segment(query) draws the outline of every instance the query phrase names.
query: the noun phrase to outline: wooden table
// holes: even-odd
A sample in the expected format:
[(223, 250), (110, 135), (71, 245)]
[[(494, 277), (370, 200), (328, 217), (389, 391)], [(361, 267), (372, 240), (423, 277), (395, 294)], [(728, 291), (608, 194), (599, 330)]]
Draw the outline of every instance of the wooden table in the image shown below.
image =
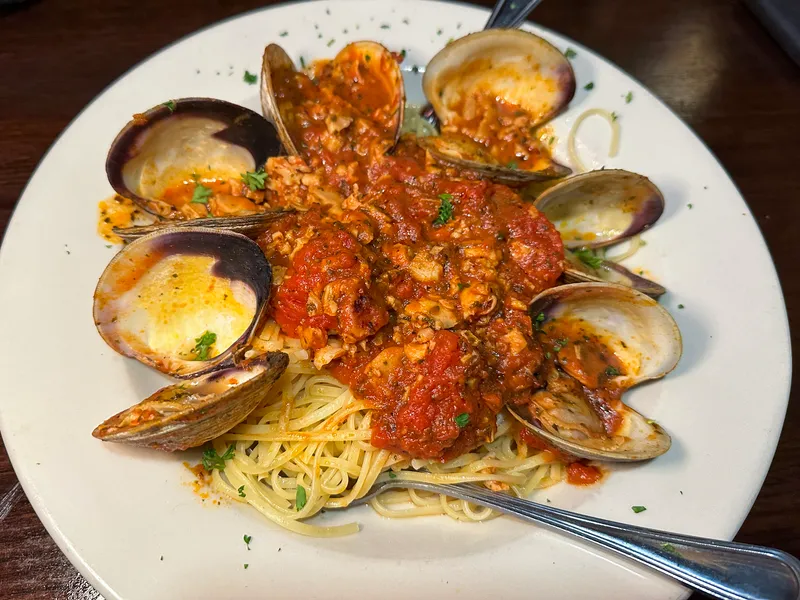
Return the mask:
[[(535, 12), (537, 22), (585, 44), (629, 72), (657, 94), (692, 127), (722, 161), (745, 196), (769, 244), (781, 278), (791, 321), (800, 321), (800, 253), (798, 247), (800, 213), (800, 70), (777, 46), (743, 4), (736, 0), (549, 0)], [(183, 0), (39, 0), (12, 7), (0, 7), (0, 235), (33, 168), (59, 133), (84, 106), (120, 74), (165, 45), (207, 24), (269, 3), (275, 0), (229, 0), (222, 2)], [(19, 488), (4, 448), (0, 444), (0, 499), (11, 493), (10, 513), (0, 512), (0, 597), (7, 599), (60, 598), (80, 599), (100, 597), (69, 563), (51, 540)], [(800, 557), (800, 489), (800, 386), (795, 384), (780, 447), (757, 501), (736, 540), (777, 547)], [(747, 286), (748, 273), (730, 274)], [(747, 314), (736, 325), (746, 332)], [(734, 240), (730, 241), (730, 252), (738, 252)], [(769, 377), (769, 373), (754, 373), (747, 376)], [(54, 202), (59, 193), (54, 181)], [(491, 0), (476, 2), (489, 7)]]

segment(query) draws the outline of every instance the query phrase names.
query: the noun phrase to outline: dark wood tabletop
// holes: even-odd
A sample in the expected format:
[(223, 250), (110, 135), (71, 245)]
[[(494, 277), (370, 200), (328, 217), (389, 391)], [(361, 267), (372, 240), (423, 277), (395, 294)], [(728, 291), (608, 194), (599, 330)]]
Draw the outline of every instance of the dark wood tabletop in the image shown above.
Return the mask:
[[(789, 59), (740, 0), (548, 0), (535, 11), (536, 22), (571, 37), (600, 53), (649, 87), (699, 134), (721, 161), (743, 193), (769, 244), (783, 287), (796, 346), (800, 324), (800, 274), (800, 68)], [(76, 114), (115, 78), (163, 46), (199, 28), (237, 13), (277, 2), (273, 0), (136, 0), (39, 0), (5, 6), (0, 0), (0, 237), (18, 198), (39, 159)], [(4, 449), (0, 443), (0, 599), (68, 598), (74, 600), (101, 597), (66, 560), (44, 529), (21, 490)], [(800, 384), (795, 384), (780, 444), (760, 495), (736, 539), (742, 542), (773, 546), (800, 557), (800, 434)], [(746, 336), (747, 314), (736, 325)], [(748, 273), (731, 274), (747, 286)], [(737, 252), (736, 240), (729, 240), (730, 252)], [(770, 377), (767, 372), (747, 376)], [(491, 0), (475, 2), (490, 7)]]

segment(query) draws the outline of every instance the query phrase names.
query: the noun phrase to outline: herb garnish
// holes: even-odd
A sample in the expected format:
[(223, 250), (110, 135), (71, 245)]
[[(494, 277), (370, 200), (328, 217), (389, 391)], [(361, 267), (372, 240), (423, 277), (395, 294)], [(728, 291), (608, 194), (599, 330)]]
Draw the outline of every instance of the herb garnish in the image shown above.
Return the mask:
[(207, 205), (208, 203), (208, 199), (213, 193), (211, 189), (199, 183), (197, 183), (192, 196), (191, 203), (197, 203)]
[(685, 308), (683, 304), (678, 304), (677, 308), (679, 309), (683, 309)]
[(202, 461), (204, 469), (210, 472), (216, 469), (221, 471), (225, 469), (225, 461), (233, 458), (235, 454), (234, 446), (232, 443), (222, 456), (218, 455), (215, 449), (211, 448), (204, 451)]
[(246, 70), (243, 77), (244, 82), (251, 85), (256, 84), (258, 80), (258, 76), (254, 74), (253, 74)]
[(299, 511), (303, 509), (307, 502), (306, 489), (302, 486), (298, 485), (296, 491), (296, 510)]
[(397, 478), (397, 474), (393, 471), (389, 471), (388, 475), (390, 479), (395, 479)]
[(608, 366), (604, 371), (606, 376), (611, 377), (615, 377), (620, 375), (621, 374), (619, 370), (615, 367), (611, 366)]
[(534, 328), (537, 330), (541, 330), (541, 325), (544, 321), (545, 319), (545, 315), (543, 312), (539, 312), (536, 316), (533, 321)]
[(584, 86), (584, 90), (586, 90), (588, 91), (593, 89), (594, 88), (594, 84), (593, 82), (589, 82)]
[(195, 360), (200, 361), (208, 360), (211, 346), (215, 343), (217, 337), (215, 333), (206, 331), (198, 338), (196, 338), (196, 345), (193, 350), (195, 354)]
[(265, 189), (265, 181), (268, 176), (263, 167), (254, 172), (248, 172), (241, 174), (242, 181), (253, 191)]
[(675, 554), (679, 554), (679, 553), (673, 545), (669, 543), (664, 543), (666, 544), (662, 544), (661, 548), (667, 552), (669, 552)]
[(629, 104), (632, 100), (633, 99), (633, 95), (632, 91), (630, 91), (626, 94), (625, 99), (626, 104)]
[(611, 115), (612, 121), (617, 121), (619, 117), (619, 116), (616, 112), (612, 112)]
[(175, 112), (176, 108), (176, 104), (174, 100), (170, 100), (166, 102), (161, 105), (164, 106), (170, 110), (170, 112)]
[(458, 289), (461, 290), (465, 289), (470, 287), (470, 283), (467, 283), (461, 282), (457, 284)]
[(595, 255), (593, 251), (587, 248), (580, 248), (582, 249), (575, 250), (574, 253), (583, 263), (593, 269), (597, 269), (601, 267), (603, 263), (603, 259)]
[(578, 54), (571, 48), (567, 48), (565, 52), (564, 53), (565, 57), (569, 59), (575, 58)]
[(289, 32), (285, 30), (281, 32), (280, 32), (279, 36), (282, 37), (287, 37), (289, 33)]
[(332, 38), (328, 41), (327, 46), (330, 47), (335, 43), (335, 39), (333, 38)]
[(687, 204), (687, 207), (690, 209), (694, 208), (693, 207), (693, 205), (694, 204), (691, 203)]
[(568, 338), (560, 338), (555, 341), (553, 348), (554, 352), (558, 352), (568, 344), (569, 342)]
[(470, 421), (470, 415), (467, 413), (462, 413), (454, 418), (456, 425), (460, 428), (464, 428)]
[(246, 545), (247, 545), (247, 550), (250, 550), (249, 544), (252, 539), (252, 536), (246, 534), (243, 536), (243, 540)]
[(636, 506), (632, 506), (631, 508), (633, 512), (638, 514), (647, 510), (645, 506), (638, 505)]
[(507, 168), (514, 170), (518, 169), (518, 165), (517, 162), (513, 161), (512, 161), (507, 164)]
[(301, 68), (304, 69), (306, 68), (306, 63), (304, 57), (301, 56), (300, 59)]
[(438, 195), (441, 202), (438, 211), (438, 215), (432, 224), (435, 227), (439, 227), (450, 221), (453, 217), (454, 207), (451, 201), (453, 197), (451, 194), (445, 193)]
[(244, 563), (244, 569), (246, 569), (250, 566), (249, 565), (248, 563)]
[(238, 488), (238, 495), (243, 498), (246, 497), (246, 493), (244, 491), (244, 485), (243, 485)]

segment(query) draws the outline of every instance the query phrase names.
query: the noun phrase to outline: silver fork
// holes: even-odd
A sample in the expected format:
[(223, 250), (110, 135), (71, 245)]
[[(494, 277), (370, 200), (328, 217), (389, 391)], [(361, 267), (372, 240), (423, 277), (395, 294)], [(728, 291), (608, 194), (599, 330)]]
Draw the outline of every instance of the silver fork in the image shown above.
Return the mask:
[(496, 510), (502, 513), (557, 530), (590, 542), (634, 560), (671, 577), (692, 589), (701, 591), (711, 596), (728, 600), (797, 600), (800, 596), (800, 561), (785, 552), (770, 548), (683, 535), (638, 527), (579, 514), (496, 492), (471, 484), (441, 485), (396, 479), (377, 482), (365, 496), (350, 505), (365, 504), (380, 494), (391, 489), (412, 489), (446, 495)]

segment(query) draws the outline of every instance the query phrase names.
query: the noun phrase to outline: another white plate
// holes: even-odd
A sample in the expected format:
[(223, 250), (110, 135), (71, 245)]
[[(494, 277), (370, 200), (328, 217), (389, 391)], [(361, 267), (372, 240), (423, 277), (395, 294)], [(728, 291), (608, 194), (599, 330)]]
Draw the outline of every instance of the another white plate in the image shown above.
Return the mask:
[[(685, 591), (663, 578), (567, 538), (507, 518), (470, 526), (439, 517), (390, 522), (365, 508), (321, 517), (333, 521), (358, 520), (363, 526), (359, 535), (335, 540), (310, 539), (286, 533), (247, 507), (203, 503), (192, 491), (182, 457), (100, 443), (89, 435), (95, 424), (164, 385), (164, 377), (111, 351), (96, 334), (90, 310), (96, 280), (114, 252), (95, 234), (97, 202), (112, 193), (104, 174), (104, 158), (113, 137), (134, 113), (171, 98), (211, 95), (258, 110), (258, 87), (242, 82), (245, 68), (257, 74), (264, 45), (275, 40), (297, 59), (330, 56), (348, 41), (376, 38), (395, 50), (406, 49), (411, 98), (420, 101), (419, 77), (410, 72), (413, 64), (423, 65), (450, 39), (482, 28), (488, 13), (477, 8), (420, 0), (351, 1), (292, 4), (244, 15), (202, 31), (162, 51), (121, 78), (80, 114), (46, 155), (22, 196), (0, 254), (0, 358), (2, 434), (22, 485), (49, 532), (76, 567), (108, 598), (142, 599), (211, 598), (407, 598), (411, 597), (514, 598), (679, 598)], [(587, 49), (548, 30), (532, 29), (563, 49), (574, 48), (578, 90), (569, 110), (553, 123), (562, 154), (569, 125), (585, 108), (601, 107), (618, 112), (623, 133), (619, 156), (605, 161), (608, 127), (600, 120), (586, 121), (580, 144), (587, 162), (645, 173), (664, 191), (668, 208), (658, 225), (644, 236), (648, 245), (631, 260), (671, 290), (661, 301), (673, 312), (684, 334), (685, 354), (677, 370), (663, 381), (635, 390), (628, 398), (633, 406), (663, 424), (675, 439), (671, 452), (649, 464), (616, 470), (603, 485), (584, 490), (560, 486), (538, 495), (558, 505), (616, 520), (697, 535), (731, 539), (746, 516), (771, 461), (785, 412), (790, 380), (790, 349), (786, 314), (773, 264), (749, 210), (728, 176), (699, 139), (644, 87)], [(648, 511), (634, 515), (631, 505), (645, 505)], [(241, 537), (252, 535), (249, 551)]]

